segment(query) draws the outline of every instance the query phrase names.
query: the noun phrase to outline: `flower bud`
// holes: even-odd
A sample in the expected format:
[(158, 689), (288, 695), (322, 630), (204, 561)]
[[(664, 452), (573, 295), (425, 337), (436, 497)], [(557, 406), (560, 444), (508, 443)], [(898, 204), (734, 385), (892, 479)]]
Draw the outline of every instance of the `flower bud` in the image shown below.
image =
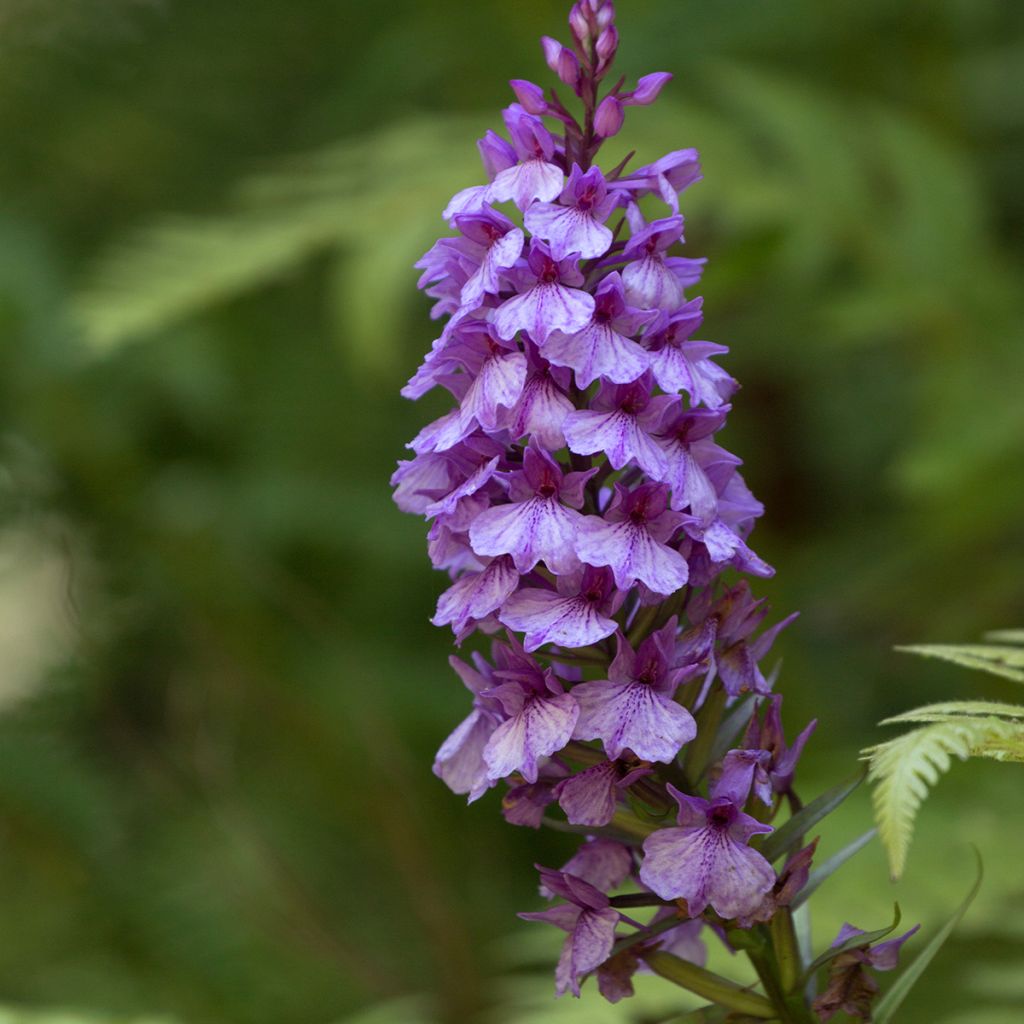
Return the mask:
[(578, 2), (571, 8), (569, 16), (569, 24), (575, 38), (580, 45), (584, 46), (590, 37), (591, 31), (590, 21)]
[(616, 15), (614, 4), (609, 0), (595, 11), (598, 30), (602, 30), (610, 26), (614, 23)]
[(616, 134), (621, 130), (624, 119), (624, 112), (621, 102), (614, 96), (609, 95), (604, 98), (597, 107), (594, 118), (594, 129), (597, 135), (602, 138), (608, 138)]
[(543, 37), (541, 42), (547, 64), (562, 82), (575, 90), (578, 86), (580, 69), (578, 60), (575, 54), (556, 40), (550, 37)]
[(509, 83), (522, 107), (530, 114), (541, 115), (548, 113), (549, 108), (544, 96), (543, 88), (527, 80), (515, 79)]
[(618, 44), (618, 32), (614, 25), (611, 25), (602, 30), (597, 40), (595, 50), (602, 65), (608, 65), (614, 57)]
[(656, 72), (640, 77), (636, 89), (629, 93), (622, 96), (621, 100), (624, 105), (649, 105), (655, 101), (663, 88), (673, 77), (669, 72)]

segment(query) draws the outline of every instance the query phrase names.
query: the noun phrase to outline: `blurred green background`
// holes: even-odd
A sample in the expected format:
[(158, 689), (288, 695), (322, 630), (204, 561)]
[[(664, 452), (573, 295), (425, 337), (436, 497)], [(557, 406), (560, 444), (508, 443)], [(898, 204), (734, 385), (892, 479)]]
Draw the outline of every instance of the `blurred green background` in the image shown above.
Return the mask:
[[(510, 76), (548, 81), (536, 39), (565, 33), (562, 0), (390, 0), (0, 0), (0, 1005), (0, 1022), (179, 1024), (554, 1024), (657, 1021), (687, 1003), (658, 981), (614, 1009), (586, 988), (582, 1002), (553, 1002), (550, 972), (560, 937), (512, 916), (538, 904), (531, 862), (562, 863), (572, 840), (504, 825), (495, 793), (468, 809), (429, 773), (432, 752), (465, 711), (465, 695), (446, 664), (451, 638), (427, 622), (443, 582), (427, 565), (423, 525), (392, 508), (387, 480), (404, 442), (441, 406), (404, 403), (397, 392), (434, 336), (411, 264), (444, 227), (438, 213), (451, 192), (481, 179), (474, 139), (499, 120)], [(1024, 355), (1020, 280), (1024, 218), (1024, 6), (999, 0), (622, 0), (622, 72), (672, 71), (677, 78), (656, 108), (630, 110), (624, 137), (645, 159), (691, 144), (702, 150), (706, 179), (684, 197), (689, 254), (708, 254), (705, 336), (733, 347), (726, 365), (743, 383), (725, 439), (768, 509), (753, 546), (779, 570), (761, 589), (779, 612), (804, 612), (778, 644), (790, 727), (819, 716), (803, 789), (810, 794), (847, 774), (884, 714), (950, 695), (1014, 697), (1010, 684), (892, 653), (895, 642), (975, 640), (985, 629), (1024, 625)], [(906, 881), (893, 888), (878, 850), (866, 852), (820, 892), (819, 946), (847, 919), (867, 929), (887, 923), (896, 898), (910, 921), (941, 922), (971, 883), (969, 841), (979, 845), (989, 874), (981, 898), (901, 1015), (909, 1023), (1012, 1024), (1024, 1013), (1024, 892), (1019, 869), (1024, 820), (1017, 767), (959, 765), (924, 810)], [(863, 791), (824, 827), (823, 852), (836, 849), (870, 824)]]

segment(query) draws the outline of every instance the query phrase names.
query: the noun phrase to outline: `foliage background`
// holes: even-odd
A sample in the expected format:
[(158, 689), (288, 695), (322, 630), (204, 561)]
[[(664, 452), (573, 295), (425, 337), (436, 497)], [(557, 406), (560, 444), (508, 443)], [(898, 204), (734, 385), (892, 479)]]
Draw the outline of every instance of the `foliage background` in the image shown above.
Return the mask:
[[(511, 916), (536, 904), (531, 862), (561, 863), (568, 840), (505, 827), (492, 797), (468, 809), (428, 774), (432, 751), (463, 712), (463, 693), (445, 665), (450, 639), (427, 623), (440, 582), (427, 566), (422, 526), (391, 508), (386, 477), (430, 408), (405, 404), (396, 394), (433, 336), (410, 264), (438, 232), (446, 195), (480, 178), (473, 141), (508, 101), (507, 78), (546, 76), (535, 40), (563, 29), (561, 0), (394, 0), (386, 6), (345, 0), (1, 0), (0, 5), (0, 652), (0, 1003), (3, 1022), (155, 1021), (185, 1024), (654, 1021), (683, 1004), (654, 984), (632, 1004), (553, 1003), (547, 970), (558, 941)], [(706, 180), (686, 195), (689, 253), (708, 255), (706, 336), (733, 346), (728, 366), (744, 384), (726, 439), (768, 510), (755, 545), (780, 571), (762, 590), (780, 611), (804, 610), (779, 644), (790, 722), (822, 718), (808, 761), (808, 792), (846, 775), (882, 715), (968, 690), (1012, 700), (1011, 687), (891, 653), (894, 642), (975, 640), (985, 629), (1023, 624), (1021, 271), (1024, 7), (995, 0), (622, 0), (623, 71), (673, 70), (677, 79), (658, 107), (630, 112), (625, 135), (646, 157), (687, 144), (703, 150)], [(895, 897), (911, 920), (940, 921), (969, 885), (969, 841), (980, 846), (989, 873), (983, 895), (902, 1016), (905, 1021), (987, 1024), (1020, 1020), (1024, 893), (1017, 868), (1024, 821), (1015, 768), (975, 763), (958, 769), (924, 810), (906, 881), (892, 888), (877, 850), (864, 853), (821, 893), (820, 945), (846, 916), (865, 929), (885, 924)], [(864, 793), (827, 825), (824, 849), (836, 849), (868, 825)]]

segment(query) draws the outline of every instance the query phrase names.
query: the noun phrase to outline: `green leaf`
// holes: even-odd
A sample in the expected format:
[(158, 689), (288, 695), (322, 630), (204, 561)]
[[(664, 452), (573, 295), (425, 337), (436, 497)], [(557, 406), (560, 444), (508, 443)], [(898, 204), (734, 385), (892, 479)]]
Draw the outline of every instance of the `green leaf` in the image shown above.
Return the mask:
[(864, 780), (866, 774), (864, 770), (860, 770), (853, 776), (829, 790), (804, 807), (776, 831), (767, 837), (758, 850), (769, 862), (773, 862), (788, 852), (799, 843), (807, 831), (845, 800)]
[(898, 927), (901, 919), (901, 912), (898, 904), (894, 904), (894, 916), (892, 924), (884, 928), (853, 936), (836, 946), (831, 947), (814, 960), (807, 969), (807, 976), (813, 975), (818, 970), (845, 952), (876, 942), (890, 934)]
[(993, 718), (963, 718), (927, 725), (864, 751), (869, 759), (869, 779), (874, 783), (873, 800), (880, 838), (888, 855), (891, 875), (895, 881), (903, 873), (917, 813), (930, 788), (950, 766), (954, 756), (964, 760), (973, 754), (998, 757), (994, 744), (1010, 742), (1016, 724)]
[(897, 650), (927, 657), (934, 657), (967, 667), (982, 670), (1024, 684), (1024, 648), (1012, 646), (978, 645), (911, 645), (909, 646), (897, 646)]
[(968, 893), (952, 916), (908, 967), (904, 969), (877, 1005), (874, 1012), (875, 1024), (889, 1024), (914, 985), (963, 917), (979, 891), (983, 877), (983, 866), (979, 852), (973, 847), (977, 863), (977, 877)]
[(810, 873), (807, 882), (791, 903), (791, 909), (795, 910), (805, 903), (808, 898), (826, 880), (865, 846), (877, 835), (877, 828), (872, 828), (866, 832), (835, 854), (816, 869)]

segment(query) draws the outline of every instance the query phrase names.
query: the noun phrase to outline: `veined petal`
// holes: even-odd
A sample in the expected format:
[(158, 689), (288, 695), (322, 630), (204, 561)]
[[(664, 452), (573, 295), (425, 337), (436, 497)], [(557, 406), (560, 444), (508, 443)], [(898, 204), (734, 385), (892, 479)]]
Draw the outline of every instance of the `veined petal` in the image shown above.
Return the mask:
[(550, 203), (534, 203), (526, 212), (524, 219), (525, 226), (532, 234), (549, 242), (551, 253), (555, 259), (562, 259), (575, 251), (583, 258), (595, 258), (604, 255), (608, 250), (614, 237), (612, 230), (600, 223), (588, 212), (576, 208)]
[(644, 682), (615, 683), (609, 680), (598, 680), (577, 685), (571, 691), (581, 707), (574, 738), (583, 739), (601, 739), (610, 758), (618, 758), (627, 747), (644, 760), (670, 763), (682, 747), (696, 735), (696, 724), (688, 711)]
[(570, 367), (574, 370), (578, 386), (584, 389), (599, 377), (620, 384), (630, 383), (643, 375), (649, 364), (648, 352), (638, 344), (613, 330), (608, 324), (592, 322), (576, 334), (553, 333), (545, 343), (543, 354), (553, 365)]
[(492, 201), (502, 202), (513, 200), (520, 210), (526, 210), (535, 199), (544, 202), (551, 202), (561, 193), (564, 180), (563, 172), (555, 165), (540, 159), (530, 159), (511, 167), (507, 168), (499, 173), (487, 190), (488, 198)]
[(732, 838), (726, 830), (706, 826), (701, 828), (676, 828), (659, 830), (644, 841), (644, 860), (640, 870), (641, 881), (664, 899), (685, 899), (691, 916), (697, 916), (709, 905), (725, 919), (752, 914), (759, 906), (763, 896), (775, 883), (774, 871), (762, 855)]
[(618, 771), (613, 761), (605, 761), (597, 765), (592, 766), (559, 783), (555, 791), (559, 804), (571, 824), (597, 826), (607, 825), (613, 817), (618, 798), (616, 786), (618, 779)]
[(581, 409), (567, 416), (563, 429), (570, 451), (580, 454), (605, 453), (615, 470), (621, 469), (632, 460), (654, 478), (659, 480), (666, 474), (667, 462), (664, 450), (640, 427), (637, 417), (617, 408), (608, 413)]
[(527, 651), (532, 651), (549, 642), (572, 649), (594, 643), (615, 632), (617, 625), (615, 621), (601, 614), (597, 607), (582, 594), (574, 597), (565, 597), (557, 593), (536, 588), (528, 588), (515, 593), (505, 603), (499, 616), (500, 621), (512, 629), (525, 632), (524, 646)]
[(524, 387), (526, 378), (526, 356), (519, 351), (503, 352), (487, 357), (481, 366), (462, 402), (461, 408), (464, 422), (475, 420), (486, 430), (496, 430), (499, 406), (510, 410), (517, 403)]
[(586, 292), (554, 282), (537, 284), (524, 293), (508, 300), (497, 309), (494, 319), (494, 326), (500, 338), (511, 341), (519, 330), (526, 331), (538, 345), (543, 345), (551, 333), (556, 330), (568, 333), (579, 331), (589, 322), (594, 310), (594, 298)]
[(436, 626), (451, 624), (457, 633), (471, 620), (481, 620), (497, 610), (515, 590), (521, 577), (509, 556), (495, 558), (482, 572), (466, 574), (439, 596), (435, 615), (431, 621)]
[(537, 438), (541, 445), (549, 451), (555, 451), (564, 446), (563, 424), (566, 417), (575, 408), (571, 400), (557, 385), (548, 372), (532, 374), (528, 379), (518, 402), (512, 412), (508, 428), (514, 439), (518, 439), (528, 434)]
[(638, 579), (656, 593), (666, 595), (672, 594), (686, 584), (689, 572), (686, 560), (679, 552), (655, 540), (644, 526), (635, 524), (628, 519), (617, 523), (610, 523), (594, 516), (584, 518), (576, 544), (576, 552), (580, 560), (595, 566), (610, 565), (618, 588), (628, 590)]
[(622, 271), (622, 277), (625, 288), (626, 300), (630, 305), (645, 309), (657, 308), (669, 312), (675, 311), (682, 303), (684, 296), (683, 287), (659, 254), (651, 254), (626, 265)]
[(580, 995), (579, 977), (592, 971), (609, 957), (614, 943), (614, 932), (619, 920), (619, 913), (611, 908), (599, 910), (583, 910), (580, 914), (575, 927), (566, 940), (556, 971), (556, 992), (560, 995), (569, 990), (576, 996)]
[(488, 777), (483, 752), (497, 725), (497, 719), (491, 714), (477, 707), (470, 714), (448, 737), (437, 752), (432, 770), (455, 794), (468, 794), (470, 803), (478, 798), (495, 783)]
[(511, 555), (519, 572), (528, 572), (542, 559), (552, 572), (561, 575), (577, 569), (580, 561), (574, 550), (583, 519), (579, 513), (562, 505), (555, 499), (536, 496), (526, 501), (492, 507), (478, 516), (469, 529), (470, 544), (477, 555)]
[(532, 696), (525, 701), (521, 710), (493, 732), (483, 752), (488, 778), (494, 780), (507, 777), (518, 770), (529, 783), (537, 781), (538, 759), (561, 750), (570, 739), (579, 713), (577, 704), (571, 693), (546, 697)]
[(497, 295), (501, 289), (501, 272), (512, 267), (521, 254), (525, 243), (525, 237), (521, 229), (514, 227), (489, 247), (480, 266), (462, 287), (460, 301), (463, 306), (475, 306), (480, 304), (485, 294)]

